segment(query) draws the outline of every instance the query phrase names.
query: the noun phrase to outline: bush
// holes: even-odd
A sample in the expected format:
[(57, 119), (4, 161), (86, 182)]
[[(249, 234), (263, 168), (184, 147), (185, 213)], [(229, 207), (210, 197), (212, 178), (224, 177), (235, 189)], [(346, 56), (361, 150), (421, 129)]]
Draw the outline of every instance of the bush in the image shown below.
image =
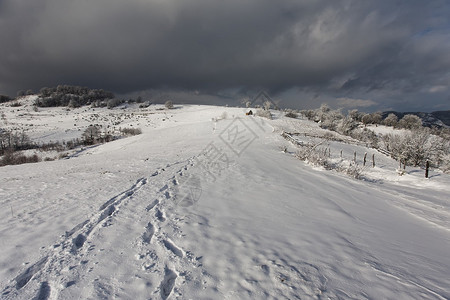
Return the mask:
[(142, 130), (139, 128), (121, 128), (120, 131), (123, 134), (129, 136), (138, 135), (142, 133)]
[(0, 103), (2, 103), (10, 101), (11, 99), (9, 96), (5, 95), (0, 95)]
[(328, 170), (335, 170), (346, 174), (356, 179), (362, 179), (365, 168), (351, 161), (348, 167), (344, 166), (342, 159), (339, 163), (334, 163), (329, 157), (328, 153), (329, 149), (323, 147), (319, 147), (324, 141), (316, 144), (308, 144), (300, 146), (298, 150), (296, 155), (299, 159), (304, 161), (314, 166), (320, 166)]
[(352, 120), (356, 122), (361, 122), (363, 117), (364, 113), (359, 112), (357, 109), (353, 109), (353, 110), (348, 111), (348, 117)]
[(14, 101), (8, 106), (13, 107), (19, 107), (23, 105), (18, 101)]
[(0, 161), (0, 166), (13, 165), (23, 164), (28, 163), (32, 163), (39, 162), (40, 158), (35, 154), (31, 156), (24, 156), (26, 155), (16, 153), (11, 150), (7, 151), (6, 151)]
[(165, 107), (168, 109), (173, 109), (174, 107), (173, 102), (170, 100), (169, 100), (165, 102)]
[(262, 117), (270, 119), (272, 119), (272, 115), (270, 111), (269, 110), (257, 109), (256, 114), (256, 116)]
[(115, 98), (113, 99), (109, 99), (107, 102), (107, 108), (110, 109), (111, 109), (118, 106), (123, 103), (123, 101), (119, 99)]
[(325, 150), (320, 148), (316, 148), (312, 145), (301, 146), (300, 148), (297, 152), (297, 157), (302, 160), (305, 161), (310, 164), (316, 166), (321, 166), (328, 170), (332, 169), (331, 164), (329, 161)]
[(309, 120), (315, 120), (315, 111), (313, 110), (303, 110), (299, 112), (301, 113), (299, 114), (301, 114), (307, 118)]
[(346, 135), (350, 135), (352, 131), (358, 128), (358, 123), (352, 117), (348, 116), (342, 119), (337, 127), (337, 131), (342, 134)]
[(356, 179), (362, 179), (365, 169), (365, 167), (359, 165), (353, 162), (351, 162), (349, 166), (345, 171), (346, 174)]
[(293, 118), (297, 118), (298, 116), (295, 112), (291, 111), (288, 111), (285, 115), (286, 117)]
[(446, 154), (443, 158), (443, 163), (441, 167), (441, 170), (445, 173), (450, 174), (450, 154)]
[(80, 107), (80, 103), (75, 99), (71, 99), (68, 104), (68, 107), (72, 108), (76, 108)]

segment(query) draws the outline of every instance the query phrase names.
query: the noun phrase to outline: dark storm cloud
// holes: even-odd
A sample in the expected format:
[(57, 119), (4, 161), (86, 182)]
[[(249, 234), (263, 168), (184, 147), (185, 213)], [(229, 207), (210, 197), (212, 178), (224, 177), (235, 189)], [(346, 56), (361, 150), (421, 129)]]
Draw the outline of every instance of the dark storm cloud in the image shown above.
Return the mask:
[[(108, 89), (118, 93), (161, 88), (168, 89), (200, 90), (204, 93), (216, 94), (229, 88), (242, 88), (242, 91), (264, 88), (276, 95), (294, 90), (306, 94), (324, 94), (327, 101), (338, 98), (343, 103), (378, 103), (381, 107), (391, 105), (406, 92), (412, 101), (419, 94), (430, 92), (432, 97), (448, 94), (450, 82), (450, 29), (447, 16), (450, 12), (448, 1), (367, 1), (347, 0), (337, 1), (287, 0), (273, 1), (263, 0), (229, 1), (197, 0), (178, 1), (172, 0), (98, 0), (94, 1), (42, 0), (2, 0), (0, 4), (0, 36), (2, 53), (0, 59), (0, 93), (13, 93), (17, 90), (68, 83)], [(308, 101), (313, 102), (321, 97), (312, 97)], [(370, 102), (352, 101), (348, 99), (365, 100)]]

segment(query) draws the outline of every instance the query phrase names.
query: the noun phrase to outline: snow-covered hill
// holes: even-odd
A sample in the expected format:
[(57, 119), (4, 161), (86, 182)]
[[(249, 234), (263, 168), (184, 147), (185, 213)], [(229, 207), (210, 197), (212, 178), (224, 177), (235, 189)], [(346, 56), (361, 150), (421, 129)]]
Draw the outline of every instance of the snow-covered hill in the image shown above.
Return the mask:
[(425, 180), (421, 169), (407, 169), (407, 175), (397, 176), (397, 162), (362, 145), (329, 142), (331, 156), (342, 163), (352, 160), (355, 151), (360, 163), (364, 152), (376, 155), (377, 166), (365, 168), (363, 180), (357, 180), (341, 173), (314, 168), (295, 158), (295, 146), (281, 137), (281, 131), (323, 134), (317, 124), (304, 120), (288, 119), (276, 111), (274, 121), (246, 115), (244, 109), (208, 106), (180, 106), (168, 111), (161, 106), (117, 108), (113, 110), (80, 108), (67, 111), (61, 108), (41, 109), (37, 113), (27, 104), (19, 108), (1, 107), (8, 122), (2, 126), (22, 128), (37, 141), (70, 139), (81, 135), (82, 130), (93, 122), (108, 126), (139, 126), (144, 133), (87, 149), (74, 158), (0, 168), (0, 290), (2, 299), (444, 299), (450, 298), (450, 176), (435, 171)]

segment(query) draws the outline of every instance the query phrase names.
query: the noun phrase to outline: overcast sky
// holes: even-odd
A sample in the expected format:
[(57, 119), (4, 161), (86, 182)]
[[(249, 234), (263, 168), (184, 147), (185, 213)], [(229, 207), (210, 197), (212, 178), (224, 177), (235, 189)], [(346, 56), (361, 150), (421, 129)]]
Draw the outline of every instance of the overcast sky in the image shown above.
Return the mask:
[(315, 108), (326, 102), (333, 107), (352, 108), (368, 111), (396, 109), (402, 111), (450, 110), (450, 0), (380, 0), (374, 1), (350, 0), (126, 0), (0, 0), (0, 93), (15, 96), (17, 91), (68, 84), (107, 89), (119, 95), (173, 95), (178, 101), (189, 100), (204, 103), (217, 101), (230, 103), (245, 96), (252, 97), (263, 88), (284, 107)]

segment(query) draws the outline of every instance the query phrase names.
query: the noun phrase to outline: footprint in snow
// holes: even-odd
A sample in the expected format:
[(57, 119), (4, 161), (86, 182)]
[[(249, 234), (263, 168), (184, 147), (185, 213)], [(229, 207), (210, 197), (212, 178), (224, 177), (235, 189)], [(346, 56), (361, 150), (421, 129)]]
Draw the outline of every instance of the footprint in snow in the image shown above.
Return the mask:
[(163, 300), (167, 299), (170, 295), (172, 293), (175, 282), (178, 276), (177, 274), (166, 266), (164, 278), (160, 286), (160, 293)]
[(156, 217), (160, 222), (164, 222), (166, 219), (163, 212), (161, 210), (157, 209), (155, 215)]

